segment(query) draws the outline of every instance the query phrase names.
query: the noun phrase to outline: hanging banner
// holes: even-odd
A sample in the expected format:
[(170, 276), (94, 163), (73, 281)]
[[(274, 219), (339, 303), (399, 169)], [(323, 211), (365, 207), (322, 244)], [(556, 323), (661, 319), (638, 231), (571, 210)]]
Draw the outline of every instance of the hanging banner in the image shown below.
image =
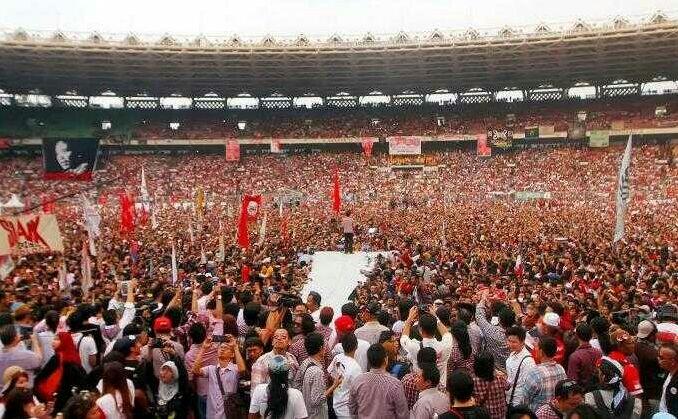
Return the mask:
[(11, 255), (22, 256), (30, 254), (38, 253), (63, 251), (63, 241), (58, 226), (56, 216), (52, 214), (41, 214), (30, 214), (13, 217), (0, 217), (0, 255)]
[(490, 146), (488, 145), (487, 140), (487, 135), (485, 134), (478, 134), (477, 137), (477, 155), (483, 157), (488, 157), (492, 155), (492, 151)]
[(80, 180), (91, 181), (93, 171), (95, 166), (99, 143), (99, 139), (65, 139), (47, 138), (42, 141), (43, 154), (44, 178), (50, 180)]
[(401, 137), (388, 137), (387, 140), (389, 143), (389, 155), (418, 155), (422, 153), (421, 141), (420, 137)]
[(271, 140), (270, 148), (270, 152), (276, 154), (281, 153), (282, 151), (282, 145), (280, 140)]
[(226, 161), (236, 162), (240, 160), (240, 145), (238, 141), (234, 139), (230, 139), (226, 141), (225, 150), (225, 155)]
[(363, 138), (361, 143), (363, 152), (364, 152), (365, 157), (369, 158), (371, 157), (374, 143), (374, 138), (368, 137), (364, 137), (366, 138)]
[(589, 139), (589, 147), (594, 148), (604, 148), (609, 146), (609, 131), (601, 131), (595, 130), (590, 132)]
[(488, 131), (487, 138), (491, 146), (499, 148), (506, 149), (513, 147), (513, 131), (509, 129), (493, 129)]

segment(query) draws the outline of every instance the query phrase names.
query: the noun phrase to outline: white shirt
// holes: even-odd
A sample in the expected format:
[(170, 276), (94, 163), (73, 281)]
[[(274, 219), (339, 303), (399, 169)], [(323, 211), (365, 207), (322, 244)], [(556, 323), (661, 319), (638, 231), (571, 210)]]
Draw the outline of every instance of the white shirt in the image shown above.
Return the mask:
[(668, 408), (666, 404), (666, 394), (669, 384), (673, 377), (673, 375), (672, 374), (668, 374), (662, 388), (662, 393), (658, 409), (659, 412), (668, 412)]
[[(356, 362), (360, 365), (362, 372), (367, 372), (368, 370), (367, 351), (370, 346), (369, 342), (361, 339), (357, 339), (358, 345), (354, 355)], [(332, 351), (332, 355), (333, 357), (339, 354), (343, 354), (344, 352), (341, 343), (337, 343), (334, 347)]]
[(510, 387), (506, 392), (506, 399), (508, 404), (513, 390), (512, 386), (518, 372), (518, 368), (523, 358), (528, 357), (522, 362), (522, 366), (520, 368), (520, 374), (516, 383), (512, 406), (516, 406), (522, 403), (524, 395), (524, 385), (526, 374), (535, 367), (536, 363), (525, 346), (520, 352), (511, 352), (508, 357), (506, 363), (507, 381)]
[(340, 376), (344, 377), (341, 384), (333, 394), (333, 404), (336, 415), (340, 417), (347, 417), (351, 416), (350, 412), (349, 403), (350, 390), (354, 379), (363, 372), (361, 367), (355, 359), (342, 353), (335, 356), (327, 369), (328, 373), (334, 378)]
[[(299, 390), (292, 388), (288, 388), (288, 398), (286, 410), (283, 419), (299, 419), (306, 418), (308, 415), (302, 394)], [(268, 384), (259, 384), (252, 393), (251, 398), (251, 402), (249, 410), (250, 413), (257, 413), (263, 418), (268, 418), (265, 415), (267, 408), (268, 399), (267, 388)]]
[(433, 338), (423, 338), (421, 342), (419, 340), (411, 339), (407, 336), (403, 334), (400, 339), (400, 344), (405, 350), (412, 365), (417, 365), (417, 355), (421, 347), (430, 347), (434, 349), (436, 353), (436, 364), (440, 373), (440, 386), (444, 389), (446, 385), (447, 365), (452, 350), (453, 340), (451, 333), (448, 332), (443, 335), (441, 340), (439, 341)]
[(207, 311), (207, 304), (210, 299), (210, 295), (209, 294), (198, 298), (197, 303), (198, 309), (198, 313), (203, 313)]
[(93, 336), (84, 336), (84, 338), (82, 333), (78, 332), (73, 334), (73, 339), (77, 349), (79, 344), (79, 353), (82, 365), (84, 370), (88, 373), (92, 372), (93, 367), (89, 361), (89, 355), (96, 355), (98, 352)]
[(53, 343), (55, 337), (55, 333), (50, 330), (46, 331), (40, 332), (38, 334), (38, 340), (43, 352), (43, 357), (41, 366), (44, 367), (54, 354), (54, 350), (52, 346), (52, 341)]
[[(105, 394), (96, 400), (96, 405), (102, 410), (105, 415), (106, 419), (126, 419), (122, 410), (122, 396), (120, 392), (116, 390), (115, 398), (110, 394)], [(134, 406), (134, 400), (135, 388), (131, 380), (126, 379), (126, 381), (131, 400), (130, 401), (131, 405)], [(103, 391), (103, 384), (101, 379), (97, 385), (97, 389), (101, 392)]]

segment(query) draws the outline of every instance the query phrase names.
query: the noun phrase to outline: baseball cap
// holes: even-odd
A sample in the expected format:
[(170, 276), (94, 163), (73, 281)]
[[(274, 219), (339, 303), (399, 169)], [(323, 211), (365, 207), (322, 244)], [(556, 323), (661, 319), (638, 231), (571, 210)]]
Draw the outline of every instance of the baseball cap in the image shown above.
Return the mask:
[(655, 327), (653, 323), (647, 320), (642, 320), (638, 325), (638, 331), (636, 335), (639, 338), (647, 338), (655, 329)]
[(172, 324), (169, 318), (164, 316), (163, 316), (156, 318), (153, 324), (153, 329), (155, 333), (159, 333), (162, 334), (166, 333), (170, 333), (172, 329)]
[(584, 394), (582, 387), (578, 385), (576, 381), (569, 379), (565, 379), (557, 382), (554, 390), (554, 396), (558, 398), (566, 398), (573, 394)]
[(559, 327), (560, 325), (560, 317), (557, 313), (553, 312), (549, 312), (544, 314), (543, 319), (543, 323), (549, 326), (554, 327)]
[(335, 320), (335, 327), (338, 333), (347, 333), (353, 331), (355, 327), (355, 323), (351, 317), (347, 315), (342, 315)]

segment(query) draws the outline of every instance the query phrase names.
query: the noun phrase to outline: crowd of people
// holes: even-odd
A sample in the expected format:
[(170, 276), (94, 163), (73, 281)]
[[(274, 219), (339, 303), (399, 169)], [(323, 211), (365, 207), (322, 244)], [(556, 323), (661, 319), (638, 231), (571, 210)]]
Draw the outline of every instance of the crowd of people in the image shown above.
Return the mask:
[[(64, 253), (29, 255), (13, 259), (14, 269), (3, 279), (0, 294), (0, 369), (4, 386), (0, 392), (1, 418), (204, 418), (537, 418), (670, 418), (678, 415), (678, 166), (658, 159), (662, 152), (656, 145), (634, 146), (630, 177), (632, 196), (623, 240), (613, 245), (615, 186), (622, 149), (559, 148), (510, 152), (483, 159), (468, 151), (438, 152), (436, 170), (421, 172), (387, 172), (388, 156), (378, 154), (368, 159), (357, 153), (244, 156), (239, 163), (225, 163), (222, 155), (102, 156), (93, 184), (42, 181), (39, 159), (18, 157), (3, 159), (0, 168), (0, 202), (16, 194), (26, 206), (56, 213), (65, 246)], [(309, 278), (314, 252), (321, 250), (379, 251), (363, 271), (365, 278), (341, 307), (330, 307), (318, 292), (300, 295)], [(91, 283), (84, 284), (81, 265), (86, 234), (81, 207), (81, 194), (96, 203), (101, 219)], [(250, 228), (252, 245), (244, 250), (234, 241), (242, 194), (262, 194), (262, 215)], [(121, 232), (119, 193), (132, 191), (140, 202), (134, 232)], [(332, 172), (336, 169), (342, 188), (342, 213), (332, 211)], [(144, 215), (139, 188), (143, 166), (153, 221)], [(521, 200), (516, 192), (548, 192), (537, 200)], [(171, 271), (173, 247), (179, 263), (176, 282)], [(42, 201), (73, 194), (43, 209)], [(204, 208), (196, 205), (197, 190), (204, 199)], [(349, 228), (351, 243), (343, 241)]]

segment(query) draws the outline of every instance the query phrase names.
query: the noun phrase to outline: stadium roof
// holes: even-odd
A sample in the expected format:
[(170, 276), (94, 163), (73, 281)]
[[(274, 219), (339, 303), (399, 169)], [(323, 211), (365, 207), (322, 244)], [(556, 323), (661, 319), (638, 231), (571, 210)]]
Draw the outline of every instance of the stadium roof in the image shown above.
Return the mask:
[(21, 30), (0, 37), (0, 88), (8, 92), (25, 93), (36, 89), (45, 94), (54, 95), (72, 92), (93, 97), (109, 90), (121, 96), (134, 96), (144, 93), (150, 96), (178, 95), (197, 97), (213, 92), (225, 97), (233, 97), (244, 92), (260, 98), (278, 94), (292, 97), (308, 95), (331, 96), (341, 92), (362, 95), (377, 90), (386, 94), (399, 94), (407, 90), (423, 94), (443, 89), (453, 92), (462, 92), (479, 88), (488, 91), (499, 91), (509, 88), (530, 89), (545, 85), (567, 88), (583, 82), (602, 86), (618, 80), (645, 82), (657, 77), (678, 80), (678, 22), (659, 14), (646, 22), (635, 24), (620, 18), (604, 26), (594, 26), (580, 21), (565, 30), (553, 31), (546, 25), (540, 25), (528, 32), (507, 27), (489, 36), (473, 30), (454, 34), (436, 31), (426, 36), (416, 36), (400, 33), (384, 38), (377, 38), (369, 34), (360, 39), (345, 40), (337, 34), (321, 42), (304, 37), (282, 40), (270, 36), (254, 41), (244, 41), (237, 37), (222, 39), (199, 37), (190, 41), (179, 41), (168, 34), (150, 43), (134, 35), (109, 37), (92, 34), (86, 38), (56, 33), (48, 37), (34, 35)]

